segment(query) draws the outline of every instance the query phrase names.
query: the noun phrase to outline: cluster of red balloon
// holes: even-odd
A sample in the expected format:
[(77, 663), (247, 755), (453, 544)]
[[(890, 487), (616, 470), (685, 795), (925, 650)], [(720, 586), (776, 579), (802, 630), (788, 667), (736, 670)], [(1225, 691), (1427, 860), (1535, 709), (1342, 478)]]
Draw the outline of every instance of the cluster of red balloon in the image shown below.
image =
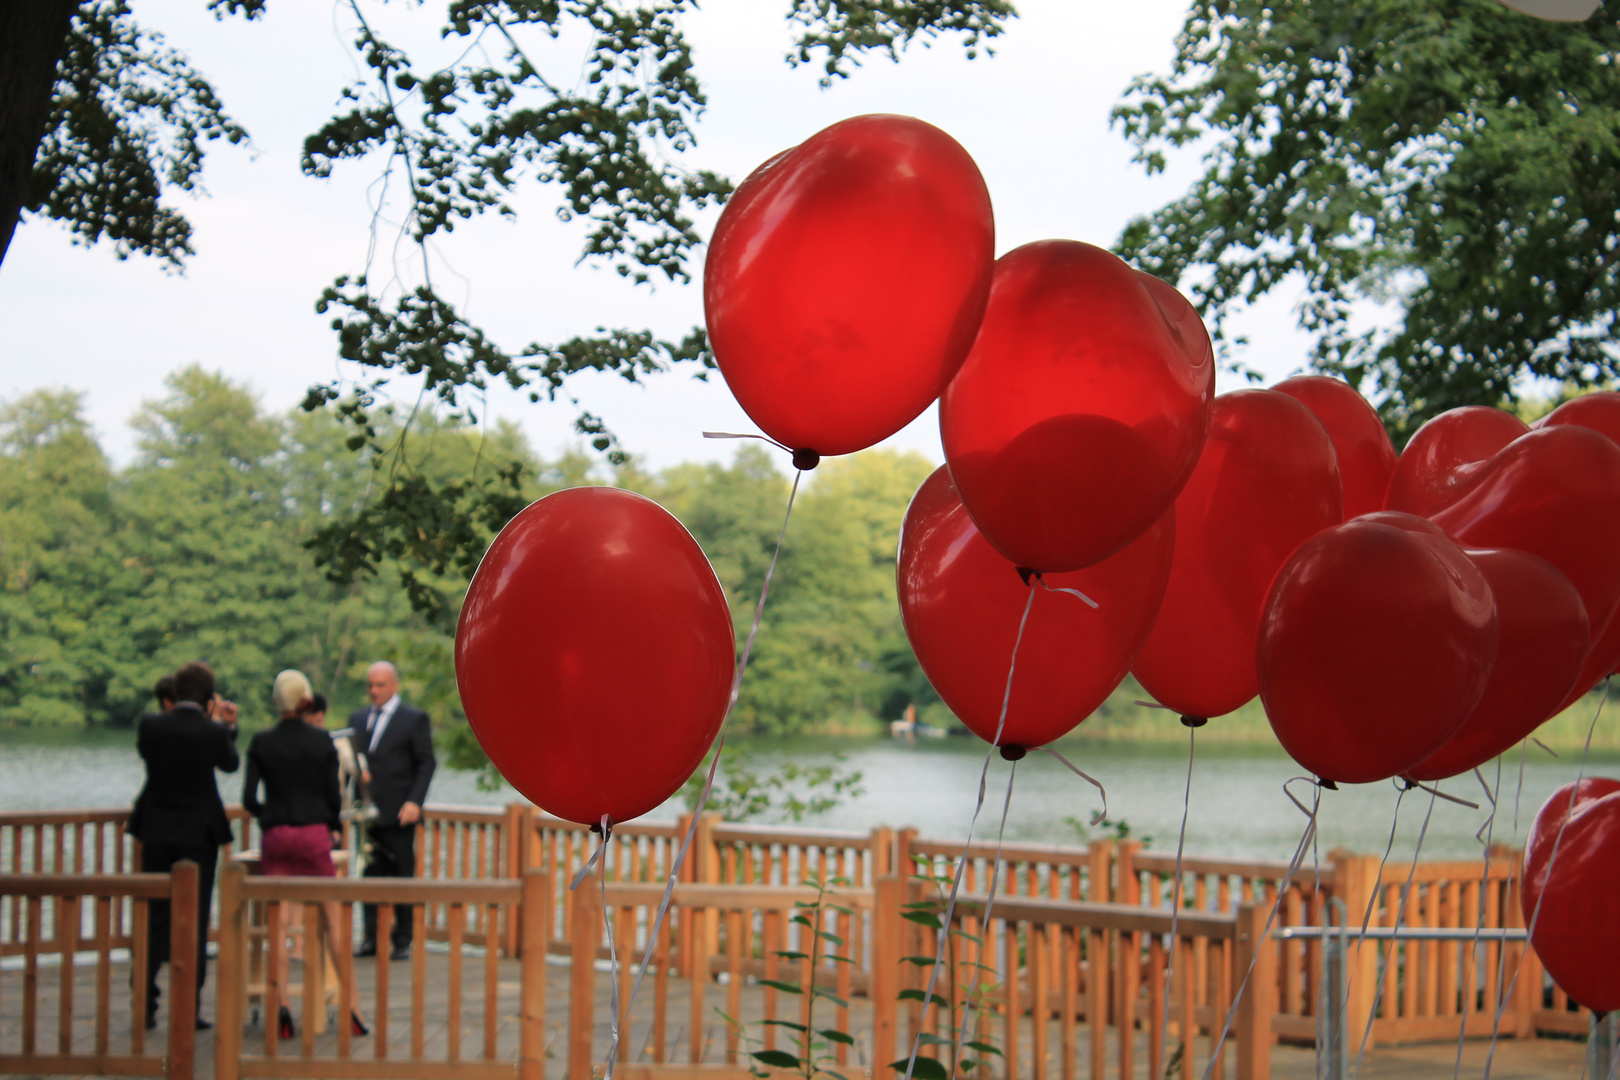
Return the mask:
[(1265, 600), (1256, 647), (1262, 700), (1278, 737), (1296, 760), (1323, 779), (1364, 782), (1397, 775), (1422, 782), (1465, 773), (1506, 750), (1605, 678), (1620, 662), (1620, 629), (1613, 618), (1620, 601), (1620, 553), (1605, 539), (1620, 523), (1620, 397), (1601, 391), (1566, 403), (1532, 427), (1497, 409), (1470, 407), (1443, 413), (1417, 432), (1389, 475), (1383, 512), (1357, 517), (1310, 538), (1280, 568)]

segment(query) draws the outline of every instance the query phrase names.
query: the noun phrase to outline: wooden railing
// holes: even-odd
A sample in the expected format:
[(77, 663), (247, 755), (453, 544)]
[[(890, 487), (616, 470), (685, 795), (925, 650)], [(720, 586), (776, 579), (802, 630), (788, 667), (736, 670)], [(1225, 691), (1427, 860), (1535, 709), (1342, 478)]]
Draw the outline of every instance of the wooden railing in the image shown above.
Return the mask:
[[(19, 919), (12, 929), (23, 962), (14, 979), (0, 971), (0, 1073), (153, 1075), (188, 1080), (192, 1076), (196, 1013), (197, 866), (183, 861), (169, 874), (0, 875), (0, 895)], [(171, 904), (167, 1040), (164, 1054), (151, 1053), (146, 1045), (148, 904), (163, 899)], [(115, 1024), (114, 950), (129, 947), (130, 997), (125, 1024)], [(86, 962), (94, 965), (88, 1033), (79, 1029), (77, 970)], [(41, 1048), (50, 1043), (48, 1006), (55, 998), (54, 1053)]]
[[(963, 850), (959, 842), (919, 838), (914, 830), (855, 832), (725, 824), (709, 815), (698, 821), (664, 940), (647, 939), (651, 916), (691, 819), (618, 828), (603, 863), (623, 956), (655, 953), (649, 983), (698, 976), (695, 999), (714, 1003), (703, 988), (720, 979), (727, 1002), (766, 974), (781, 915), (802, 900), (803, 881), (836, 874), (862, 914), (848, 925), (847, 985), (876, 1017), (871, 1040), (884, 1039), (884, 982), (910, 987), (913, 970), (884, 971), (879, 954), (915, 930), (909, 923), (884, 933), (880, 882), (922, 872), (947, 873)], [(1171, 1020), (1173, 1031), (1209, 1036), (1209, 1019), (1230, 993), (1242, 930), (1189, 934), (1173, 947), (1166, 937), (1174, 888), (1174, 856), (1101, 840), (1086, 847), (1005, 844), (997, 888), (1004, 907), (994, 928), (998, 978), (1006, 979), (1009, 933), (1021, 958), (1015, 1009), (1023, 1035), (1011, 1049), (1026, 1062), (1037, 1039), (1061, 1046), (1066, 1025), (1091, 1024), (1091, 928), (1049, 912), (1050, 905), (1117, 920), (1103, 927), (1106, 1059), (1148, 1061), (1154, 993), (1180, 1003), (1183, 985), (1153, 987), (1173, 949), (1190, 948), (1194, 1024)], [(609, 954), (594, 901), (566, 884), (600, 843), (591, 831), (516, 803), (501, 809), (428, 806), (418, 846), (421, 883), (443, 888), (414, 899), (424, 939), (517, 957), (525, 942), (545, 942), (538, 955)], [(1512, 942), (1370, 942), (1351, 949), (1348, 1023), (1358, 1032), (1375, 1010), (1373, 1045), (1488, 1033), (1500, 1007), (1504, 1035), (1580, 1034), (1589, 1017), (1549, 984), (1533, 953)], [(1182, 918), (1194, 927), (1237, 926), (1245, 904), (1266, 913), (1281, 894), (1278, 927), (1348, 922), (1393, 926), (1410, 865), (1389, 864), (1379, 881), (1377, 859), (1336, 851), (1292, 876), (1283, 862), (1185, 857), (1181, 867)], [(0, 871), (129, 872), (139, 851), (122, 832), (123, 810), (0, 815)], [(1403, 926), (1519, 927), (1517, 854), (1498, 847), (1488, 863), (1419, 863), (1401, 920)], [(1320, 940), (1269, 940), (1254, 955), (1266, 1030), (1282, 1041), (1311, 1044), (1317, 1031)], [(14, 957), (26, 948), (28, 911), (19, 898), (0, 895), (0, 956)], [(546, 904), (531, 914), (511, 901), (483, 903), (485, 884), (512, 894), (525, 871), (540, 869)], [(986, 891), (995, 846), (978, 842), (971, 847), (962, 887), (969, 895)], [(692, 1046), (660, 1026), (647, 1053), (691, 1057)], [(109, 924), (110, 948), (133, 948), (138, 935), (127, 917)], [(1066, 948), (1073, 954), (1077, 1011), (1063, 1013)], [(53, 913), (42, 913), (36, 948), (60, 951)], [(893, 1038), (903, 1043), (915, 1010), (909, 1004), (897, 1016)], [(244, 814), (232, 807), (242, 848), (255, 839)], [(1045, 1027), (1032, 1019), (1035, 1000), (1055, 1001)], [(416, 888), (410, 882), (364, 882), (365, 889)], [(1010, 1007), (1005, 997), (994, 1008), (1004, 1025)]]
[[(450, 1078), (454, 1080), (511, 1080), (514, 1051), (522, 1080), (543, 1080), (545, 1013), (545, 953), (533, 949), (522, 963), (520, 987), (504, 1001), (498, 950), (472, 946), (469, 931), (474, 911), (493, 926), (504, 916), (530, 922), (529, 933), (539, 934), (552, 904), (545, 874), (536, 870), (519, 881), (415, 881), (395, 879), (248, 877), (240, 864), (230, 864), (222, 875), (215, 1076), (220, 1080), (244, 1077), (311, 1077)], [(320, 996), (304, 988), (301, 1029), (297, 1043), (282, 1042), (274, 1019), (285, 1000), (273, 979), (267, 985), (263, 1005), (263, 1043), (257, 1048), (245, 1046), (249, 929), (256, 921), (269, 925), (271, 964), (281, 939), (270, 910), (255, 920), (252, 905), (306, 904), (306, 923), (313, 929), (316, 903), (336, 903), (341, 913), (339, 926), (352, 926), (354, 903), (379, 903), (379, 939), (386, 940), (395, 904), (411, 905), (420, 941), (429, 909), (443, 909), (449, 950), (442, 955), (415, 948), (408, 963), (391, 964), (385, 950), (376, 957), (369, 1034), (357, 1036), (341, 1013), (334, 1037), (316, 1042)], [(341, 1002), (359, 999), (353, 960), (345, 946), (336, 955)], [(517, 1046), (500, 1045), (504, 1016), (520, 1015)], [(397, 1000), (409, 999), (403, 1030), (395, 1026)], [(320, 962), (307, 946), (304, 967), (310, 973)], [(466, 1030), (477, 1031), (473, 1046), (462, 1045)]]

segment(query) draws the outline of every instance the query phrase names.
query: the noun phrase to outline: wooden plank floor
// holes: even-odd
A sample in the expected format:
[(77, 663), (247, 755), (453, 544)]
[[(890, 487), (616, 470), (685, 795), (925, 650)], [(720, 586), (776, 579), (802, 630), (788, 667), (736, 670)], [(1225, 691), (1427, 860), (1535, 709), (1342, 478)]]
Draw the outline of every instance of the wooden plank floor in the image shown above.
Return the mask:
[[(1503, 1040), (1498, 1043), (1491, 1075), (1497, 1080), (1581, 1077), (1585, 1045), (1567, 1040)], [(1358, 1075), (1366, 1080), (1411, 1080), (1452, 1077), (1456, 1043), (1374, 1049), (1369, 1052)], [(450, 1045), (445, 946), (429, 945), (425, 1000), (424, 1057), (444, 1061)], [(568, 966), (555, 964), (548, 967), (547, 994), (548, 1080), (563, 1080), (567, 1058)], [(460, 1058), (464, 1061), (483, 1059), (485, 1046), (483, 961), (470, 955), (465, 959)], [(515, 1063), (518, 1046), (519, 969), (515, 960), (499, 961), (495, 1059)], [(391, 964), (388, 1053), (392, 1059), (410, 1058), (410, 964)], [(666, 1059), (680, 1064), (690, 1060), (691, 1031), (689, 986), (682, 980), (669, 980)], [(74, 1053), (91, 1053), (94, 1045), (95, 966), (74, 966)], [(20, 1050), (22, 972), (9, 964), (0, 974), (0, 1055)], [(698, 1034), (710, 1063), (726, 1060), (728, 987), (711, 983), (705, 995), (706, 1017)], [(55, 1052), (58, 1034), (59, 968), (41, 965), (35, 1042), (40, 1051)], [(129, 964), (125, 962), (113, 966), (111, 1054), (129, 1052)], [(634, 1021), (627, 1037), (631, 1061), (651, 1062), (652, 986), (650, 978), (635, 1001)], [(852, 1076), (870, 1069), (870, 1010), (863, 998), (852, 1002), (849, 1030), (859, 1034), (849, 1053)], [(1276, 1080), (1306, 1080), (1317, 1075), (1311, 1049), (1278, 1045), (1272, 1050)], [(608, 974), (599, 971), (594, 1039), (596, 1061), (605, 1060), (611, 1036)], [(750, 985), (741, 996), (740, 1014), (753, 1049), (761, 1046), (763, 991)], [(356, 961), (363, 1013), (375, 1030), (375, 962)], [(197, 1077), (207, 1080), (215, 1071), (213, 1032), (201, 1032), (197, 1039)], [(1482, 1076), (1487, 1043), (1471, 1040), (1465, 1048), (1461, 1076)], [(244, 1056), (262, 1056), (265, 1051), (262, 1017), (250, 1016), (243, 1043)], [(167, 1040), (165, 1000), (156, 1029), (146, 1034), (147, 1053), (162, 1054)], [(316, 1057), (334, 1057), (338, 1051), (334, 1026), (313, 1040)], [(1089, 1076), (1089, 1048), (1083, 1025), (1077, 1033), (1078, 1076)], [(302, 1053), (302, 1003), (292, 1002), (300, 1035), (281, 1047), (284, 1057)], [(1146, 1035), (1137, 1033), (1136, 1077), (1148, 1080)], [(376, 1053), (375, 1036), (354, 1039), (352, 1055), (365, 1060)], [(798, 998), (779, 995), (780, 1017), (797, 1021)], [(815, 1026), (835, 1026), (834, 1007), (819, 1001)], [(202, 1014), (213, 1019), (213, 963)], [(1028, 1074), (1032, 1051), (1026, 1030), (1020, 1072)], [(1225, 1050), (1226, 1076), (1235, 1075), (1235, 1045)], [(1207, 1040), (1200, 1037), (1195, 1074), (1202, 1074)], [(789, 1050), (788, 1031), (779, 1028), (778, 1045)], [(1049, 1076), (1060, 1076), (1057, 1059), (1049, 1055)], [(875, 1070), (876, 1080), (892, 1080), (886, 1069)], [(299, 982), (299, 964), (294, 963), (293, 982)], [(1050, 1048), (1058, 1046), (1055, 1023)], [(1116, 1076), (1109, 1052), (1110, 1078)]]

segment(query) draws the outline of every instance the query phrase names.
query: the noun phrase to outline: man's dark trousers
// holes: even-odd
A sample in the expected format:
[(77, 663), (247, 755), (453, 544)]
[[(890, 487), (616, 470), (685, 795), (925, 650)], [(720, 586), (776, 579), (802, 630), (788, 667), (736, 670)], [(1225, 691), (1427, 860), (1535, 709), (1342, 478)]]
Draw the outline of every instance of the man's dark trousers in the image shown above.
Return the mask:
[[(196, 990), (200, 1017), (203, 988), (207, 974), (206, 951), (209, 928), (212, 892), (217, 868), (218, 846), (193, 846), (182, 844), (143, 844), (141, 854), (141, 871), (152, 873), (170, 873), (175, 863), (189, 859), (198, 865), (198, 937), (196, 963)], [(148, 1020), (156, 1012), (159, 995), (158, 976), (161, 966), (171, 958), (171, 903), (167, 900), (151, 900), (148, 909), (148, 956), (147, 971), (148, 989), (147, 1006)]]
[[(379, 849), (368, 862), (362, 874), (366, 877), (414, 878), (416, 871), (415, 844), (418, 826), (383, 825), (379, 820), (369, 826), (370, 840)], [(394, 905), (395, 918), (389, 942), (395, 949), (409, 948), (413, 937), (413, 904)], [(364, 941), (377, 942), (378, 905), (368, 904), (363, 907)]]

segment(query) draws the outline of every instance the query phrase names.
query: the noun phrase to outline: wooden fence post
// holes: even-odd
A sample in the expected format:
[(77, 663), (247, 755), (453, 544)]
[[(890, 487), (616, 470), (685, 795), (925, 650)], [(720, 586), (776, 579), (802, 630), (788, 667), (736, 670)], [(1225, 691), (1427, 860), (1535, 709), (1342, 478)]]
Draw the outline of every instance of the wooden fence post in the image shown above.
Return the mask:
[(871, 881), (875, 882), (880, 878), (897, 873), (894, 861), (895, 831), (887, 827), (879, 827), (872, 830), (869, 843), (869, 849), (871, 853)]
[(918, 829), (908, 827), (898, 831), (896, 835), (894, 872), (904, 880), (909, 879), (916, 871), (912, 856), (912, 850), (918, 835)]
[(1110, 902), (1113, 893), (1110, 872), (1112, 868), (1114, 845), (1112, 841), (1104, 840), (1096, 840), (1088, 843), (1088, 862), (1090, 879), (1086, 899), (1091, 902)]
[[(676, 923), (676, 958), (675, 967), (677, 976), (689, 978), (691, 974), (691, 959), (694, 945), (692, 919), (684, 910)], [(694, 882), (700, 880), (697, 874), (699, 835), (693, 833), (692, 844), (680, 869), (679, 880), (683, 882)], [(677, 817), (677, 833), (680, 838), (672, 846), (671, 865), (682, 840), (693, 830), (693, 813), (683, 813)], [(676, 918), (675, 908), (671, 908), (671, 917)]]
[(195, 1028), (197, 1001), (197, 966), (206, 959), (198, 956), (199, 904), (198, 864), (190, 860), (182, 860), (172, 867), (170, 877), (170, 912), (171, 926), (169, 986), (170, 1001), (166, 1076), (173, 1080), (191, 1080), (194, 1070)]
[[(532, 946), (522, 952), (521, 970), (520, 1043), (519, 1080), (544, 1080), (546, 1031), (546, 989), (547, 943), (549, 935), (552, 879), (550, 874), (538, 866), (526, 868), (523, 874), (521, 902), (513, 922), (521, 924), (520, 940)], [(594, 956), (589, 970), (594, 971)], [(218, 1080), (236, 1080), (221, 1076)], [(525, 820), (525, 825), (532, 827), (532, 822)]]
[[(1378, 985), (1378, 946), (1375, 941), (1351, 942), (1347, 950), (1346, 969), (1349, 993), (1344, 1012), (1346, 1031), (1365, 1032), (1374, 1008)], [(1377, 880), (1378, 860), (1371, 856), (1358, 855), (1335, 849), (1329, 856), (1333, 863), (1332, 879), (1335, 893), (1345, 902), (1345, 917), (1350, 925), (1359, 929), (1369, 903), (1375, 896), (1380, 884)], [(1377, 1033), (1375, 1029), (1368, 1037), (1368, 1046), (1374, 1045)], [(1373, 911), (1375, 925), (1378, 912)]]
[(899, 978), (903, 952), (901, 909), (904, 899), (904, 878), (893, 873), (874, 879), (874, 903), (872, 921), (872, 962), (869, 995), (873, 1015), (872, 1072), (875, 1077), (886, 1076), (886, 1066), (897, 1058)]
[[(504, 872), (501, 876), (522, 879), (527, 868), (528, 848), (525, 835), (529, 822), (526, 804), (514, 802), (506, 804), (502, 829)], [(507, 907), (500, 945), (503, 952), (509, 958), (519, 956), (522, 938), (519, 911)], [(493, 947), (494, 943), (486, 940), (486, 947)]]
[(1276, 981), (1276, 949), (1272, 942), (1263, 940), (1267, 913), (1264, 904), (1246, 903), (1240, 905), (1237, 916), (1234, 976), (1241, 982), (1244, 971), (1248, 973), (1247, 985), (1239, 1002), (1236, 1022), (1237, 1052), (1237, 1080), (1269, 1080), (1271, 1072), (1272, 1019), (1275, 1009)]
[(245, 962), (246, 922), (242, 891), (245, 867), (234, 859), (227, 859), (220, 880), (220, 904), (215, 1016), (216, 1028), (216, 1053), (215, 1080), (238, 1080), (243, 1028), (245, 1017), (246, 977)]
[(601, 900), (597, 885), (587, 877), (573, 893), (573, 920), (570, 983), (567, 1080), (592, 1080), (595, 989), (595, 964), (601, 932), (602, 911)]

